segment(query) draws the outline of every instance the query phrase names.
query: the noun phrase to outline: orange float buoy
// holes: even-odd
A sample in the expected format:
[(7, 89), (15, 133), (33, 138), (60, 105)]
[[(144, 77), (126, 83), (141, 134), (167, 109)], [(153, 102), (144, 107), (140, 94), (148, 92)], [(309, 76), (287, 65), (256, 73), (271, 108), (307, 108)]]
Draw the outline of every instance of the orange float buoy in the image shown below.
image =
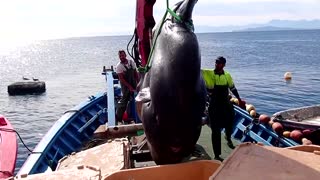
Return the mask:
[(269, 116), (265, 114), (261, 114), (259, 117), (259, 122), (265, 124), (269, 123), (270, 119), (270, 117)]
[(296, 141), (300, 141), (303, 137), (303, 135), (301, 131), (299, 130), (293, 130), (292, 132), (291, 130), (290, 137), (290, 138)]
[(281, 123), (277, 122), (276, 122), (272, 124), (272, 128), (277, 134), (281, 134), (283, 131), (283, 127)]
[(292, 73), (290, 72), (286, 72), (284, 75), (284, 79), (287, 80), (291, 80), (292, 78)]

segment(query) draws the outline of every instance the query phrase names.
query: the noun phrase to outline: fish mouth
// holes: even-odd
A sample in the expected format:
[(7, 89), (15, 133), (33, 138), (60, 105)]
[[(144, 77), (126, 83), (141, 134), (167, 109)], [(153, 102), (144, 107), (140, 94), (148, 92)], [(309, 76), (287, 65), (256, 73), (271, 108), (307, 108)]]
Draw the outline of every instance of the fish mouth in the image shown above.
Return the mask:
[(175, 153), (179, 153), (182, 149), (182, 147), (180, 146), (170, 146), (170, 150)]

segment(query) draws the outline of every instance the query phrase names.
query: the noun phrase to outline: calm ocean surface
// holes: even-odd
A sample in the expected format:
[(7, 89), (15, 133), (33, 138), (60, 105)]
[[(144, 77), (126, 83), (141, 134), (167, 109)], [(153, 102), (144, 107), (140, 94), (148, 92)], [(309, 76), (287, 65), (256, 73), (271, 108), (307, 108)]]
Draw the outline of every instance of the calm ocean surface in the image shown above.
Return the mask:
[[(59, 40), (40, 41), (8, 51), (0, 50), (0, 113), (7, 117), (21, 136), (29, 148), (33, 149), (53, 124), (64, 112), (83, 101), (89, 96), (106, 89), (104, 78), (101, 74), (103, 66), (115, 65), (118, 61), (117, 53), (118, 49), (125, 49), (131, 36), (120, 36), (116, 37), (103, 37), (75, 38)], [(221, 55), (227, 57), (226, 68), (232, 75), (241, 97), (249, 103), (253, 104), (257, 109), (258, 113), (265, 113), (271, 115), (278, 111), (303, 106), (319, 104), (320, 100), (320, 73), (319, 69), (320, 59), (320, 30), (310, 30), (306, 31), (245, 32), (198, 34), (202, 57), (202, 68), (213, 68), (214, 58)], [(22, 80), (22, 76), (38, 78), (46, 82), (47, 92), (41, 95), (7, 96), (7, 86), (13, 82)], [(19, 140), (19, 151), (16, 171), (20, 168), (28, 156), (28, 152)], [(289, 83), (284, 80), (283, 75), (288, 71), (292, 72), (293, 78)]]

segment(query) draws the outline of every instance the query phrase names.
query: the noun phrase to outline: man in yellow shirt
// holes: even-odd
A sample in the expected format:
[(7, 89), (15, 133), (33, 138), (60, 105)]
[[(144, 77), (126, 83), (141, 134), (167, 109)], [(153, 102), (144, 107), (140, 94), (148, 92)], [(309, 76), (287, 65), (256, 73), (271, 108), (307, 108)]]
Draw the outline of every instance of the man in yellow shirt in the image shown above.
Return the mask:
[(214, 152), (215, 157), (214, 159), (222, 161), (224, 160), (220, 157), (221, 153), (221, 129), (225, 127), (225, 138), (229, 147), (233, 149), (234, 146), (231, 140), (231, 136), (233, 127), (233, 122), (235, 113), (234, 112), (233, 106), (229, 99), (229, 89), (239, 101), (240, 107), (244, 107), (244, 101), (242, 101), (234, 84), (231, 75), (226, 71), (224, 69), (226, 63), (226, 59), (220, 55), (215, 61), (215, 69), (202, 69), (202, 75), (206, 85), (208, 92), (210, 98), (208, 112), (209, 110), (209, 119), (210, 125), (212, 132), (212, 144)]

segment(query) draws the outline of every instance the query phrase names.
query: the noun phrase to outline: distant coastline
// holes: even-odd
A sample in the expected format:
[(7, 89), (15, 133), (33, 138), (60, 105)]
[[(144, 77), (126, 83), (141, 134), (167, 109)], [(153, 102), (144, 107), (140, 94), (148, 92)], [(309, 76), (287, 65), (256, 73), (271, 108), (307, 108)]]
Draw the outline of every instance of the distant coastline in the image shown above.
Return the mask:
[(259, 32), (263, 33), (263, 32), (267, 33), (270, 32), (268, 33), (277, 32), (283, 32), (287, 31), (289, 32), (302, 31), (300, 32), (307, 31), (320, 31), (320, 29), (284, 29), (272, 30), (268, 30), (258, 29), (256, 30), (247, 30), (249, 31), (245, 30), (232, 31), (224, 32), (223, 31), (217, 32), (198, 32), (195, 34), (226, 34), (231, 33), (229, 34), (236, 33), (259, 33)]
[(196, 31), (197, 33), (214, 32), (234, 32), (255, 31), (272, 31), (293, 30), (316, 30), (320, 29), (320, 19), (317, 19), (313, 20), (272, 20), (266, 23), (262, 24), (251, 24), (240, 26), (233, 26), (235, 25), (225, 26), (196, 26)]
[(248, 28), (239, 30), (235, 30), (231, 32), (248, 32), (255, 31), (253, 32), (258, 31), (295, 31), (312, 30), (320, 30), (320, 28), (311, 29), (297, 28), (280, 27), (268, 26), (262, 26), (264, 27)]

